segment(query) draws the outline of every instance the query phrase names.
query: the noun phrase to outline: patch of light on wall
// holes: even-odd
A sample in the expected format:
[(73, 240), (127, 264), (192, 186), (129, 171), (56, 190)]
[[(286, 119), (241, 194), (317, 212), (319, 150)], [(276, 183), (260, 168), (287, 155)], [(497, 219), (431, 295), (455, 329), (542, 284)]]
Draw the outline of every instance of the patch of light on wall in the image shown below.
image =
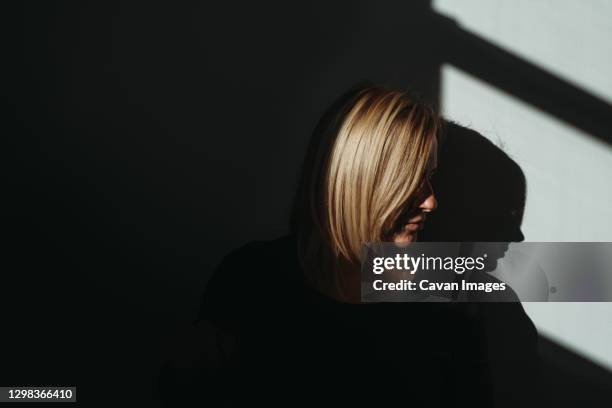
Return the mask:
[(526, 175), (528, 192), (523, 231), (527, 241), (612, 241), (612, 184), (608, 181), (612, 172), (612, 150), (610, 146), (516, 99), (449, 65), (445, 65), (442, 70), (441, 100), (443, 112), (445, 116), (475, 129), (503, 148), (521, 167)]
[(433, 7), (435, 11), (453, 19), (464, 29), (529, 61), (568, 82), (573, 84), (606, 101), (612, 102), (612, 44), (609, 40), (612, 35), (612, 2), (605, 0), (590, 0), (586, 1), (560, 0), (433, 0)]
[[(447, 64), (442, 68), (441, 99), (443, 114), (448, 118), (475, 129), (501, 147), (518, 163), (525, 173), (528, 191), (523, 229), (527, 241), (612, 241), (612, 183), (608, 182), (612, 171), (612, 150), (609, 146), (539, 110), (533, 108), (514, 98)], [(524, 303), (525, 309), (540, 332), (572, 350), (612, 370), (612, 325), (606, 324), (612, 314), (612, 303), (597, 304), (569, 303)]]

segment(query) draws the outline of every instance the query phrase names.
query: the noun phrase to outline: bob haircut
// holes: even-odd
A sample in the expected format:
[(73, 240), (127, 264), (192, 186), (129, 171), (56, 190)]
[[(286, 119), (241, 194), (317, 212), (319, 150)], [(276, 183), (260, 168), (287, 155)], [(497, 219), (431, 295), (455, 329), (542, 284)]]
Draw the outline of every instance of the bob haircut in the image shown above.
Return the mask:
[(363, 243), (390, 240), (411, 200), (422, 184), (429, 160), (442, 126), (442, 121), (432, 109), (411, 99), (406, 92), (387, 89), (367, 82), (355, 87), (341, 97), (326, 111), (315, 128), (307, 154), (292, 214), (292, 232), (296, 235), (301, 266), (308, 281), (325, 293), (342, 294), (342, 266), (358, 264), (361, 260)]

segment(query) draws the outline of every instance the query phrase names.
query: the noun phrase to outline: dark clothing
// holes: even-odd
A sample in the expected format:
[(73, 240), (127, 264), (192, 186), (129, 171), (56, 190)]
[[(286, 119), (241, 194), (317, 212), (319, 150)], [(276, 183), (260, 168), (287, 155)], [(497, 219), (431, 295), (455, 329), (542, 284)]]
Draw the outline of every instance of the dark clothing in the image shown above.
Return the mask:
[(464, 403), (470, 406), (525, 406), (530, 396), (536, 365), (537, 333), (519, 303), (401, 303), (345, 304), (324, 296), (305, 284), (297, 258), (294, 239), (290, 236), (273, 241), (250, 243), (225, 257), (209, 282), (203, 300), (200, 319), (208, 324), (206, 348), (186, 374), (169, 369), (165, 374), (166, 391), (178, 387), (187, 399), (201, 399), (203, 406), (359, 406), (368, 405), (378, 407), (405, 406), (449, 407)]

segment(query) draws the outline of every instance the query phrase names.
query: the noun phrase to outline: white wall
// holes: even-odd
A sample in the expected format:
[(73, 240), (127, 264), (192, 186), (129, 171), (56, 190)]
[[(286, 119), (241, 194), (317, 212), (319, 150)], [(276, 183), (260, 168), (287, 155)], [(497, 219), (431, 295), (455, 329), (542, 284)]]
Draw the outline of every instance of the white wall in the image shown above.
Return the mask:
[[(612, 241), (612, 147), (509, 95), (450, 65), (442, 68), (441, 100), (443, 115), (478, 131), (502, 147), (522, 168), (527, 179), (528, 194), (523, 229), (526, 241)], [(607, 102), (612, 102), (612, 1), (598, 0), (434, 0), (434, 11), (455, 19), (462, 28), (526, 60)], [(524, 303), (525, 309), (541, 332), (562, 344), (612, 370), (612, 303)]]

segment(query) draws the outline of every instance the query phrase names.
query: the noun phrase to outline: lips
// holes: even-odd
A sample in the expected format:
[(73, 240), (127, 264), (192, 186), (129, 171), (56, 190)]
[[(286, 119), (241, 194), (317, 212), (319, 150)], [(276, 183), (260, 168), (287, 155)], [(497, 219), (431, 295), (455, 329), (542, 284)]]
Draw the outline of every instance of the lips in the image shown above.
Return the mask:
[(425, 215), (421, 214), (418, 215), (413, 218), (409, 219), (408, 220), (405, 224), (404, 228), (405, 230), (414, 231), (421, 230), (424, 228), (424, 224), (426, 219)]
[(411, 235), (415, 234), (418, 231), (423, 229), (426, 218), (426, 213), (419, 211), (414, 211), (409, 214), (402, 219), (404, 220), (398, 222), (399, 229), (395, 231), (400, 232), (408, 233)]
[(412, 223), (407, 223), (404, 227), (405, 230), (412, 231), (417, 231), (423, 229), (424, 225), (424, 222), (410, 222)]

